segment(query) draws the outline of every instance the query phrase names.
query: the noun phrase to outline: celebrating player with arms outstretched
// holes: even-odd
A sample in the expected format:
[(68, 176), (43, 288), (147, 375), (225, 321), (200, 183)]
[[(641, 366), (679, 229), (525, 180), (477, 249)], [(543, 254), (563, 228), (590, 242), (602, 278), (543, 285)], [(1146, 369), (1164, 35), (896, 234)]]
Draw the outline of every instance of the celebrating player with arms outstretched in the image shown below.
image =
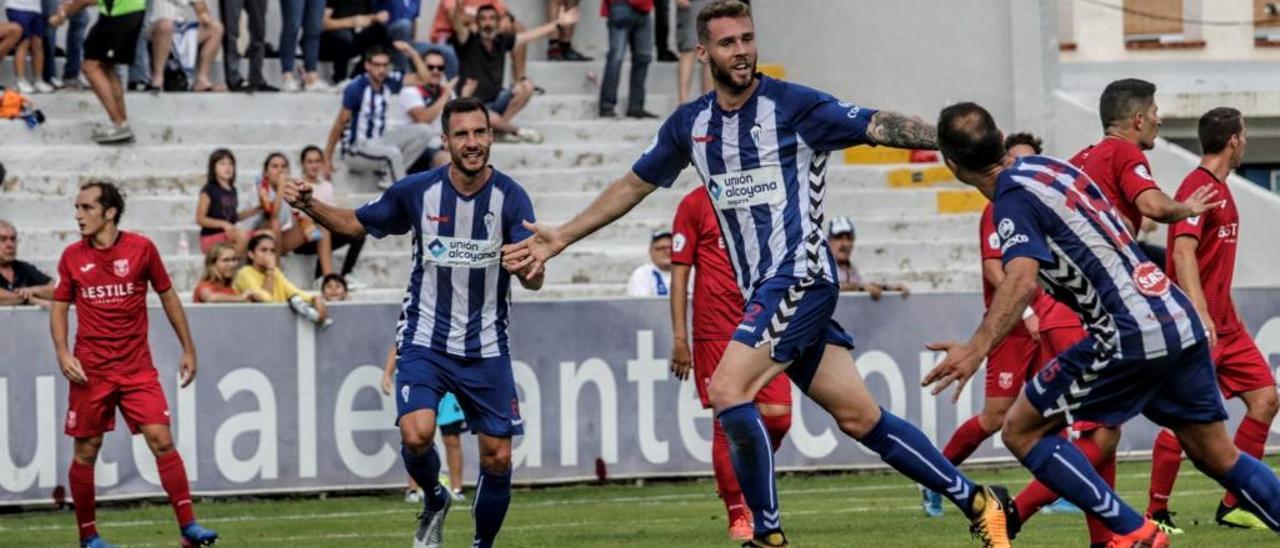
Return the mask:
[[(1116, 427), (1139, 413), (1173, 429), (1198, 467), (1239, 497), (1243, 505), (1261, 515), (1273, 529), (1280, 531), (1280, 480), (1265, 464), (1236, 450), (1226, 433), (1224, 408), (1216, 388), (1207, 335), (1190, 299), (1144, 255), (1099, 187), (1084, 173), (1064, 161), (1040, 155), (1016, 159), (1006, 152), (1000, 132), (989, 113), (974, 103), (962, 103), (943, 110), (938, 124), (939, 146), (956, 176), (993, 200), (1006, 274), (983, 321), (969, 342), (930, 345), (948, 355), (924, 380), (938, 393), (956, 381), (961, 389), (979, 366), (983, 357), (1019, 322), (1022, 312), (1038, 292), (1036, 278), (1054, 298), (1076, 310), (1090, 336), (1046, 364), (1017, 399), (1004, 422), (1004, 443), (1041, 482), (1104, 523), (1115, 535), (1109, 547), (1168, 547), (1168, 537), (1154, 524), (1123, 503), (1078, 448), (1057, 434), (1069, 417)], [(1204, 213), (1204, 206), (1194, 206), (1195, 214)]]
[[(184, 463), (173, 444), (168, 406), (149, 352), (146, 296), (148, 283), (159, 293), (162, 306), (184, 349), (180, 365), (182, 388), (192, 383), (197, 372), (196, 355), (184, 311), (154, 244), (143, 236), (117, 229), (125, 207), (124, 198), (112, 183), (92, 182), (82, 187), (75, 200), (76, 218), (83, 239), (67, 247), (58, 265), (59, 279), (50, 316), (52, 338), (60, 368), (71, 384), (64, 432), (75, 439), (75, 451), (69, 472), (69, 482), (82, 546), (98, 548), (109, 546), (96, 531), (94, 467), (105, 433), (114, 429), (117, 406), (123, 413), (131, 433), (143, 435), (156, 460), (158, 475), (176, 514), (182, 546), (213, 544), (218, 535), (196, 523)], [(68, 314), (73, 302), (77, 311), (77, 330), (74, 351), (68, 350)]]
[(538, 268), (565, 248), (625, 214), (656, 188), (669, 186), (692, 161), (711, 197), (746, 307), (707, 392), (730, 445), (734, 469), (754, 519), (755, 536), (748, 546), (776, 547), (789, 545), (781, 529), (769, 436), (753, 398), (772, 378), (785, 371), (806, 394), (833, 415), (842, 431), (878, 453), (885, 462), (929, 488), (945, 494), (973, 521), (974, 529), (988, 546), (1008, 546), (1002, 489), (977, 486), (955, 469), (917, 428), (877, 406), (853, 362), (851, 337), (831, 319), (837, 302), (836, 265), (824, 233), (825, 172), (828, 153), (861, 143), (916, 148), (935, 148), (935, 129), (916, 119), (839, 102), (828, 94), (757, 74), (755, 31), (749, 8), (736, 0), (719, 0), (698, 14), (699, 57), (710, 66), (716, 91), (679, 108), (661, 127), (654, 141), (629, 172), (607, 188), (588, 208), (561, 227), (530, 225), (535, 237), (503, 250), (511, 268)]
[(503, 269), (500, 265), (501, 244), (523, 240), (531, 235), (520, 223), (534, 219), (531, 201), (520, 185), (488, 164), (492, 133), (487, 111), (477, 99), (465, 98), (448, 102), (441, 115), (444, 141), (450, 153), (450, 164), (400, 180), (375, 200), (354, 211), (330, 206), (311, 198), (309, 186), (297, 180), (283, 192), (289, 203), (309, 214), (334, 233), (354, 238), (413, 232), (413, 266), (397, 334), (398, 359), (395, 390), (405, 467), (425, 493), (423, 513), (415, 537), (415, 547), (439, 548), (442, 543), (444, 518), (453, 502), (438, 480), (441, 461), (433, 445), (437, 406), (447, 391), (455, 395), (478, 439), (481, 470), (473, 505), (475, 521), (474, 548), (490, 548), (499, 531), (510, 503), (512, 437), (523, 433), (506, 332), (512, 273), (528, 290), (542, 287), (542, 272)]

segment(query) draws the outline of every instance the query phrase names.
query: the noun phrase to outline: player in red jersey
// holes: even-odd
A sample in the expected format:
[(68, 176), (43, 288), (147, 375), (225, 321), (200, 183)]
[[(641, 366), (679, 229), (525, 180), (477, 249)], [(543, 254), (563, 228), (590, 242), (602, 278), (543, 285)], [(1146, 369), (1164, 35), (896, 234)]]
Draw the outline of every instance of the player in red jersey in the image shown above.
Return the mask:
[[(51, 313), (51, 334), (61, 372), (71, 382), (64, 433), (75, 439), (69, 480), (82, 547), (110, 547), (97, 533), (95, 521), (94, 466), (105, 432), (113, 430), (117, 407), (121, 410), (133, 435), (141, 433), (155, 456), (161, 483), (176, 513), (182, 546), (211, 545), (218, 535), (196, 523), (183, 461), (173, 445), (168, 407), (149, 351), (146, 297), (148, 283), (159, 293), (162, 306), (184, 349), (180, 367), (182, 387), (190, 385), (197, 372), (196, 355), (183, 309), (154, 244), (143, 236), (117, 229), (126, 205), (120, 191), (111, 183), (91, 182), (82, 187), (75, 200), (76, 219), (83, 239), (66, 247), (58, 266), (59, 280)], [(74, 353), (68, 349), (68, 313), (73, 302), (77, 310), (77, 329)]]
[[(682, 199), (675, 214), (672, 247), (673, 268), (670, 297), (674, 336), (671, 368), (677, 379), (686, 380), (692, 368), (695, 385), (704, 408), (710, 408), (707, 386), (743, 315), (745, 305), (742, 291), (737, 285), (710, 197), (705, 187), (700, 184)], [(713, 424), (712, 460), (718, 492), (727, 508), (730, 537), (739, 540), (750, 540), (754, 533), (751, 514), (745, 503), (730, 459), (728, 441), (716, 420)], [(791, 425), (791, 384), (784, 375), (778, 375), (758, 392), (754, 400), (762, 416), (775, 452)], [(691, 355), (687, 328), (688, 286), (691, 269), (695, 271), (693, 301), (693, 351)]]
[[(1237, 430), (1234, 443), (1243, 452), (1262, 459), (1270, 426), (1277, 413), (1276, 379), (1268, 363), (1235, 310), (1230, 291), (1233, 277), (1239, 231), (1239, 216), (1234, 199), (1225, 180), (1232, 170), (1241, 165), (1247, 141), (1244, 121), (1239, 110), (1224, 107), (1211, 110), (1200, 118), (1198, 130), (1203, 156), (1201, 164), (1184, 179), (1175, 196), (1181, 198), (1207, 186), (1213, 187), (1224, 201), (1222, 206), (1171, 225), (1168, 236), (1168, 256), (1165, 270), (1191, 299), (1209, 334), (1219, 385), (1225, 398), (1238, 397), (1246, 404), (1246, 415)], [(1182, 449), (1176, 437), (1167, 430), (1161, 430), (1154, 446), (1148, 515), (1168, 513), (1168, 501), (1180, 466)], [(1234, 495), (1226, 494), (1217, 511), (1216, 522), (1227, 526), (1267, 530), (1265, 522), (1237, 505)]]

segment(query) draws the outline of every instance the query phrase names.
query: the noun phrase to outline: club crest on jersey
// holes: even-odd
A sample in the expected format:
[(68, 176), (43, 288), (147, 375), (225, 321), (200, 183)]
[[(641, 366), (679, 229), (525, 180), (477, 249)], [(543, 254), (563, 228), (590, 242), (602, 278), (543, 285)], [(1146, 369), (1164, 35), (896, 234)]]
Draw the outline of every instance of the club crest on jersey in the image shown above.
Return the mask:
[(1192, 226), (1198, 226), (1200, 221), (1200, 216), (1196, 216), (1188, 217), (1186, 220), (1187, 223)]
[(1134, 167), (1134, 173), (1141, 178), (1149, 181), (1153, 181), (1153, 178), (1149, 170), (1145, 164), (1139, 164)]
[(1001, 246), (1000, 242), (1000, 238), (998, 234), (993, 233), (989, 235), (987, 244), (990, 249), (994, 249), (998, 250)]
[(1133, 271), (1133, 280), (1140, 293), (1149, 297), (1158, 297), (1167, 294), (1170, 290), (1171, 283), (1168, 277), (1152, 262), (1148, 261), (1140, 264)]
[(128, 275), (130, 271), (129, 262), (127, 258), (120, 259), (116, 259), (113, 263), (113, 272), (119, 277), (124, 277)]
[(1013, 374), (1010, 372), (1001, 372), (998, 377), (998, 383), (1001, 388), (1006, 390), (1012, 388), (1013, 384)]
[(403, 401), (407, 403), (409, 400), (410, 390), (410, 386), (407, 384), (402, 385), (400, 392)]
[(493, 236), (494, 228), (495, 223), (496, 219), (495, 215), (491, 212), (487, 212), (484, 216), (483, 221), (486, 228), (486, 233), (491, 237)]
[(674, 252), (682, 252), (686, 243), (686, 239), (684, 235), (680, 233), (676, 233), (673, 237), (672, 242), (672, 248)]
[(763, 129), (761, 125), (757, 124), (751, 128), (749, 133), (751, 138), (754, 143), (758, 145)]

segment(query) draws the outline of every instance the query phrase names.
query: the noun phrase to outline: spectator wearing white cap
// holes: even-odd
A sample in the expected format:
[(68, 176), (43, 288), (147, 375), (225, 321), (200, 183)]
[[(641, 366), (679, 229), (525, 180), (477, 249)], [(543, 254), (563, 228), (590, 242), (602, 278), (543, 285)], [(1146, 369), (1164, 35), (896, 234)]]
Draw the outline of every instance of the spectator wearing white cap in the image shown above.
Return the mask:
[(661, 229), (652, 233), (649, 248), (650, 262), (637, 267), (630, 276), (627, 293), (633, 297), (668, 297), (670, 292), (671, 273), (672, 235), (669, 230)]
[(829, 243), (837, 264), (840, 290), (849, 292), (858, 291), (866, 291), (873, 300), (878, 300), (884, 291), (900, 291), (905, 299), (910, 292), (908, 287), (904, 284), (898, 283), (879, 283), (866, 280), (861, 274), (853, 263), (852, 258), (856, 240), (855, 226), (850, 218), (843, 216), (839, 216), (832, 219), (828, 226), (828, 235)]

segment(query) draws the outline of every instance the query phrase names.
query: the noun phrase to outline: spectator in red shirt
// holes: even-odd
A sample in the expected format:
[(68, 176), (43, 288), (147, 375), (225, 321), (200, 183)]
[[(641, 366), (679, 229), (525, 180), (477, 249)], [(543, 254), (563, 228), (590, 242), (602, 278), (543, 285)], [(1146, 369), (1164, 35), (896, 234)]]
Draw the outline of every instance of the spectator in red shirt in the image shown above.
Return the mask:
[(249, 302), (257, 300), (255, 293), (247, 291), (237, 292), (232, 286), (232, 280), (241, 263), (240, 257), (236, 255), (235, 248), (230, 244), (225, 242), (214, 245), (206, 255), (204, 263), (204, 273), (201, 279), (193, 290), (193, 303), (224, 303)]

